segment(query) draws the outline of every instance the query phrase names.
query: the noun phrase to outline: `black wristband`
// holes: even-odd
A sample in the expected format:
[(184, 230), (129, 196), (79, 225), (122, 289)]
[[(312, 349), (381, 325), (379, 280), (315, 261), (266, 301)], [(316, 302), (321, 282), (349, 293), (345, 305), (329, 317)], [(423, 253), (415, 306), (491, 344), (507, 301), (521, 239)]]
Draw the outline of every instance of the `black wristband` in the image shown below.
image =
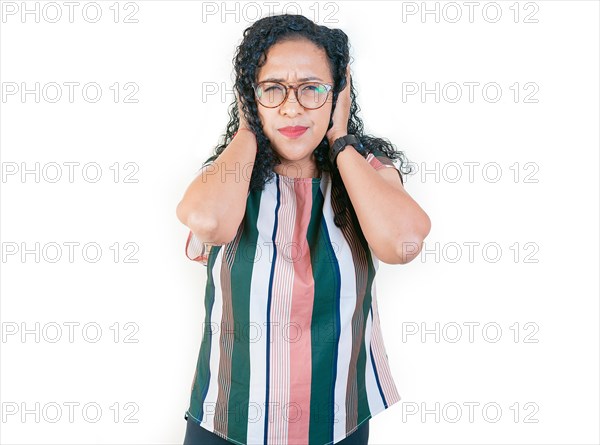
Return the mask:
[(340, 152), (344, 150), (347, 145), (352, 145), (361, 155), (365, 156), (366, 149), (362, 144), (357, 136), (350, 134), (348, 134), (335, 140), (331, 148), (330, 153), (330, 160), (332, 165), (336, 166), (336, 159)]

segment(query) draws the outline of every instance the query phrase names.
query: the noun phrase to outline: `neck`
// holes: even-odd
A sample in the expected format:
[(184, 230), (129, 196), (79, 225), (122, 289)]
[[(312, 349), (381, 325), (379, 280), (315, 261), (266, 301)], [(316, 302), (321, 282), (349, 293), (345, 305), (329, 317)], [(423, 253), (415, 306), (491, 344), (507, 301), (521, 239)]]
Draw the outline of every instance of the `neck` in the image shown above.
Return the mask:
[(278, 174), (284, 176), (295, 178), (316, 178), (321, 177), (321, 172), (318, 168), (315, 162), (304, 163), (298, 162), (288, 162), (282, 161), (281, 164), (276, 165), (273, 170)]

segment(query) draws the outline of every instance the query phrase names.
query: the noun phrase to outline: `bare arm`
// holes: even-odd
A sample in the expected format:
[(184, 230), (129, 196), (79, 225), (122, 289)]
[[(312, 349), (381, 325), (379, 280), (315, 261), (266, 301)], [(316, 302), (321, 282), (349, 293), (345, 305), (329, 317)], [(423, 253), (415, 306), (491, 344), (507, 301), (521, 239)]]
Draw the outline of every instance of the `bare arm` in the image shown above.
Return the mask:
[(338, 155), (337, 161), (341, 175), (367, 241), (379, 259), (388, 264), (405, 264), (413, 260), (422, 248), (422, 242), (431, 230), (431, 221), (426, 213), (405, 190), (396, 171), (386, 168), (377, 171), (370, 167), (362, 155), (355, 151), (354, 146), (349, 146)]
[[(423, 239), (428, 236), (431, 228), (430, 218), (405, 190), (401, 182), (399, 173), (391, 168), (373, 169), (362, 155), (349, 144), (337, 157), (337, 165), (349, 197), (355, 210), (360, 226), (369, 245), (377, 257), (385, 263), (394, 264), (405, 264), (413, 260), (422, 248)], [(351, 102), (350, 88), (345, 87), (339, 95), (333, 118), (334, 124), (327, 132), (330, 148), (338, 138), (347, 134)], [(351, 85), (350, 65), (347, 65), (347, 85)]]
[(176, 212), (178, 219), (205, 243), (222, 245), (230, 242), (235, 236), (244, 215), (252, 170), (257, 150), (257, 144), (255, 134), (240, 125), (240, 129), (231, 142), (212, 164), (196, 177), (188, 187), (177, 207)]

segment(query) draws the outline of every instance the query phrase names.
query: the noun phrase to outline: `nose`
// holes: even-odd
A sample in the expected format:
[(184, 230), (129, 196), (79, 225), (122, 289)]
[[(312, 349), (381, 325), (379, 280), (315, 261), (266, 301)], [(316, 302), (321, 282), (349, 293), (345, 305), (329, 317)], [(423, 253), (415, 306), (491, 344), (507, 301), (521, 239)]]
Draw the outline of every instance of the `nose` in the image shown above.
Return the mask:
[(284, 100), (284, 101), (280, 107), (280, 112), (285, 115), (291, 115), (293, 116), (297, 114), (302, 111), (302, 107), (298, 101), (296, 95), (295, 91), (291, 88), (289, 88), (287, 97)]

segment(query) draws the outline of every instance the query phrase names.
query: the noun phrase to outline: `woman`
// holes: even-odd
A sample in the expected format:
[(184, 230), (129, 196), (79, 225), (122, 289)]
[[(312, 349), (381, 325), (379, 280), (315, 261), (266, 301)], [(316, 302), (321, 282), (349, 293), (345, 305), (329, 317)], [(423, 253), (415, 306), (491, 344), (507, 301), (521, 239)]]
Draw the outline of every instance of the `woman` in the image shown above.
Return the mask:
[(428, 216), (404, 189), (402, 175), (391, 160), (404, 157), (388, 141), (364, 135), (350, 78), (348, 38), (341, 30), (318, 26), (300, 14), (264, 17), (248, 28), (234, 58), (236, 102), (232, 104), (226, 136), (186, 191), (177, 208), (177, 217), (190, 228), (185, 255), (207, 266), (204, 331), (188, 411), (185, 444), (368, 444), (368, 419), (400, 400), (387, 360), (379, 323), (374, 279), (379, 260), (392, 264), (405, 264), (416, 256), (431, 227)]

